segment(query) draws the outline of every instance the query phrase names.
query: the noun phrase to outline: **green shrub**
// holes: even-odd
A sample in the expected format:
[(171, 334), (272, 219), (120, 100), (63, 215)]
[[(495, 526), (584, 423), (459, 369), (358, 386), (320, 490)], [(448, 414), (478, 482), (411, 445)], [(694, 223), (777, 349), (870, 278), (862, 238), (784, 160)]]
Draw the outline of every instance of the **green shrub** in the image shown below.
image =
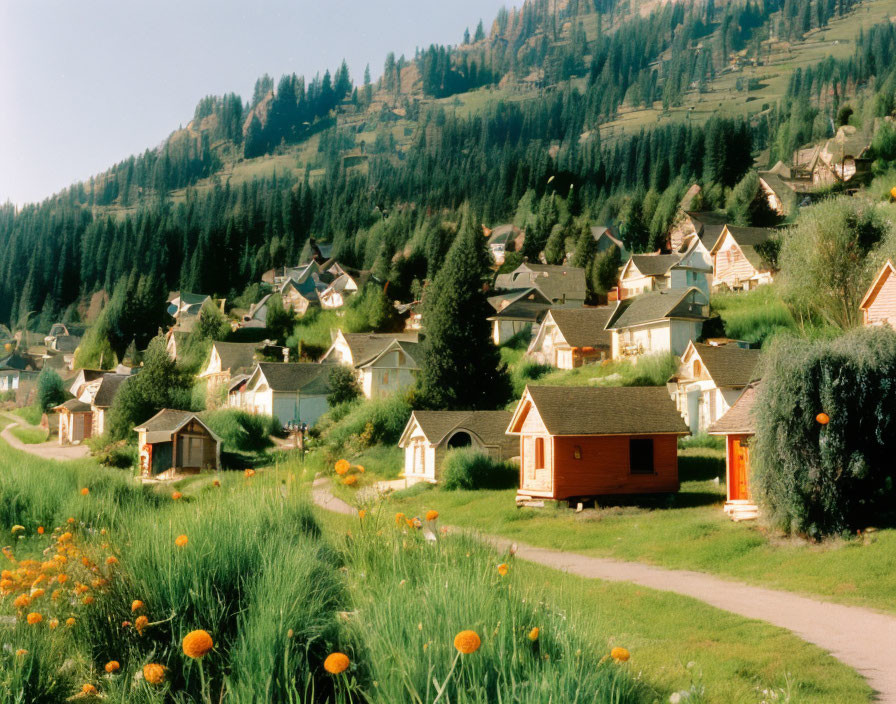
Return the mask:
[[(756, 405), (757, 434), (754, 441), (752, 487), (770, 522), (785, 530), (817, 537), (862, 528), (892, 519), (896, 488), (893, 458), (896, 452), (896, 333), (888, 328), (860, 329), (838, 339), (811, 341), (792, 338), (776, 340), (767, 356), (761, 391)], [(828, 424), (819, 423), (817, 415), (823, 412), (831, 419)]]
[(519, 478), (519, 468), (512, 463), (494, 459), (477, 448), (462, 448), (448, 451), (442, 466), (442, 485), (445, 490), (507, 489), (518, 486)]
[(271, 416), (251, 414), (237, 409), (221, 409), (200, 414), (202, 419), (223, 441), (223, 449), (228, 452), (261, 452), (274, 445), (269, 436), (280, 433), (282, 429), (278, 421)]
[(353, 401), (361, 397), (362, 391), (353, 368), (342, 365), (334, 365), (329, 373), (329, 382), (331, 391), (327, 398), (329, 406), (334, 406)]
[(102, 445), (98, 449), (94, 450), (94, 456), (97, 461), (106, 466), (122, 469), (126, 469), (136, 467), (138, 463), (138, 451), (135, 445), (124, 441), (119, 441), (115, 443)]
[(725, 449), (725, 436), (710, 435), (706, 432), (695, 435), (680, 437), (678, 443), (680, 449), (692, 448)]
[(353, 404), (348, 412), (337, 422), (332, 423), (329, 427), (322, 431), (322, 441), (336, 452), (351, 445), (357, 445), (358, 449), (378, 444), (393, 444), (397, 443), (410, 417), (411, 407), (405, 396), (400, 393), (385, 398), (366, 401)]
[(36, 405), (44, 412), (57, 405), (65, 401), (67, 393), (64, 387), (62, 379), (56, 371), (50, 368), (45, 368), (39, 373), (36, 384), (36, 392), (37, 396)]

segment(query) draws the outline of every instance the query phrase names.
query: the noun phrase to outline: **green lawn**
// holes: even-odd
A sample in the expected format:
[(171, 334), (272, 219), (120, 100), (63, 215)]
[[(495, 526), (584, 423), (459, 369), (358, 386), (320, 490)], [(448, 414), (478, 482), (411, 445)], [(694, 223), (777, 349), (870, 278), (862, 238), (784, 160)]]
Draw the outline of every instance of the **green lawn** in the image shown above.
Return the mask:
[[(755, 522), (734, 523), (721, 511), (725, 496), (723, 453), (715, 449), (693, 448), (680, 451), (681, 491), (668, 503), (646, 500), (639, 505), (607, 506), (579, 513), (565, 508), (516, 509), (515, 490), (449, 492), (426, 485), (392, 495), (389, 508), (414, 516), (434, 507), (447, 523), (520, 540), (529, 544), (587, 554), (718, 574), (754, 584), (823, 597), (835, 601), (896, 612), (896, 530), (882, 530), (866, 534), (863, 539), (833, 540), (820, 544), (809, 544), (797, 539), (785, 539), (769, 533)], [(355, 499), (357, 490), (339, 487), (342, 498)], [(376, 478), (365, 475), (360, 485), (372, 483)]]
[(48, 438), (48, 432), (46, 429), (37, 427), (29, 427), (17, 426), (12, 429), (11, 433), (22, 442), (26, 444), (40, 444), (46, 442)]

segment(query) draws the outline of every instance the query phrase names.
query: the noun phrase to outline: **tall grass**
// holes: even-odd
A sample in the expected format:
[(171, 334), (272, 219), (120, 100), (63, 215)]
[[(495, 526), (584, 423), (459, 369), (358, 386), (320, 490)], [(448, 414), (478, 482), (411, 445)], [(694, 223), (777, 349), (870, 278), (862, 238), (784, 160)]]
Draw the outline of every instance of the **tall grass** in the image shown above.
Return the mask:
[(19, 427), (14, 427), (10, 432), (23, 443), (28, 444), (39, 444), (48, 440), (48, 433), (46, 429), (41, 428)]
[(756, 344), (760, 344), (773, 335), (783, 330), (794, 330), (797, 326), (791, 312), (778, 296), (774, 285), (764, 285), (747, 292), (720, 293), (713, 296), (711, 302), (712, 308), (722, 319), (727, 337), (743, 340)]
[(605, 361), (599, 364), (587, 365), (571, 370), (554, 370), (529, 380), (529, 384), (556, 386), (663, 386), (675, 372), (678, 366), (675, 357), (668, 353), (639, 356), (636, 361), (625, 360)]

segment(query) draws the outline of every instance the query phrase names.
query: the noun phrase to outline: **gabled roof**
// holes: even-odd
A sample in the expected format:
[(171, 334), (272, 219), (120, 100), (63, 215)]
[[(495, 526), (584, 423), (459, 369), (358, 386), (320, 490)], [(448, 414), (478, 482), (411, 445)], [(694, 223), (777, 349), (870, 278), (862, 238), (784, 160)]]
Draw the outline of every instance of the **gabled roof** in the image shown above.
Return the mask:
[(688, 289), (661, 289), (643, 293), (634, 297), (619, 301), (606, 327), (609, 330), (624, 328), (670, 318), (686, 318), (698, 320), (707, 319), (703, 312), (704, 305), (692, 305), (687, 301), (689, 294), (695, 292), (702, 297), (702, 293), (695, 286)]
[[(642, 254), (630, 256), (629, 264), (637, 268), (640, 273), (645, 276), (665, 276), (673, 266), (678, 263), (681, 258), (681, 254)], [(630, 266), (626, 266), (626, 271), (629, 267)]]
[(259, 344), (255, 343), (245, 343), (223, 342), (215, 341), (212, 346), (216, 350), (221, 361), (221, 369), (233, 372), (237, 370), (251, 368), (255, 362), (255, 355)]
[(405, 446), (407, 437), (416, 423), (420, 427), (428, 442), (433, 445), (439, 445), (457, 430), (463, 430), (477, 436), (485, 446), (493, 446), (507, 443), (506, 429), (513, 415), (508, 411), (418, 411), (413, 412), (399, 442), (399, 446)]
[[(726, 225), (725, 230), (733, 239), (751, 265), (758, 271), (767, 270), (768, 265), (754, 247), (766, 242), (774, 236), (776, 230), (767, 228), (741, 227)], [(711, 254), (716, 254), (724, 239), (721, 235), (711, 250)]]
[(518, 435), (530, 400), (550, 434), (570, 436), (605, 435), (688, 434), (688, 429), (665, 387), (569, 387), (527, 386), (522, 398), (515, 411), (507, 433)]
[(139, 426), (134, 428), (135, 432), (146, 431), (146, 442), (151, 444), (170, 441), (175, 433), (190, 421), (194, 421), (200, 424), (209, 434), (215, 440), (220, 443), (221, 439), (200, 419), (198, 415), (190, 411), (171, 409), (164, 409)]
[(374, 360), (396, 341), (414, 343), (418, 342), (419, 336), (415, 333), (348, 333), (340, 332), (351, 352), (353, 366), (360, 367)]
[(123, 383), (132, 377), (130, 375), (110, 374), (106, 374), (102, 378), (93, 400), (93, 406), (104, 408), (109, 408)]
[[(711, 345), (692, 342), (688, 344), (697, 353), (707, 372), (718, 387), (742, 387), (755, 380), (758, 364), (761, 358), (761, 349), (747, 349), (734, 345)], [(686, 349), (684, 358), (689, 354)]]
[(505, 244), (509, 241), (515, 239), (516, 236), (521, 233), (521, 230), (512, 224), (502, 224), (491, 229), (488, 241), (489, 246), (501, 244)]
[(606, 325), (615, 309), (611, 305), (591, 308), (578, 308), (574, 309), (566, 308), (550, 309), (549, 315), (556, 325), (567, 344), (572, 347), (610, 347), (612, 343), (612, 334), (606, 330)]
[(859, 306), (861, 310), (867, 309), (872, 304), (884, 283), (888, 278), (896, 273), (896, 268), (891, 260), (888, 259), (881, 268), (863, 298)]
[(552, 304), (550, 300), (535, 286), (522, 289), (518, 289), (488, 298), (488, 303), (497, 311), (487, 319), (491, 320), (509, 319), (537, 321)]
[(238, 374), (231, 377), (228, 386), (228, 393), (233, 391), (237, 387), (247, 382), (252, 376), (248, 374)]
[(67, 401), (55, 407), (54, 410), (58, 411), (63, 409), (73, 413), (83, 413), (90, 412), (92, 409), (90, 405), (76, 398)]
[(535, 264), (526, 262), (509, 274), (502, 274), (497, 277), (496, 284), (497, 288), (516, 289), (535, 285), (551, 302), (566, 298), (585, 300), (587, 290), (585, 269), (576, 267)]
[(282, 363), (262, 362), (257, 364), (250, 378), (250, 383), (260, 375), (263, 375), (269, 387), (275, 392), (285, 392), (308, 391), (312, 384), (324, 391), (330, 386), (328, 380), (330, 368), (316, 363)]
[(35, 369), (33, 361), (17, 352), (13, 352), (13, 353), (3, 358), (0, 358), (0, 369), (8, 369), (20, 371), (24, 371), (30, 368)]
[(753, 415), (753, 409), (757, 400), (760, 382), (755, 382), (747, 386), (729, 410), (708, 429), (709, 434), (717, 435), (740, 434), (754, 434), (756, 430), (755, 419)]

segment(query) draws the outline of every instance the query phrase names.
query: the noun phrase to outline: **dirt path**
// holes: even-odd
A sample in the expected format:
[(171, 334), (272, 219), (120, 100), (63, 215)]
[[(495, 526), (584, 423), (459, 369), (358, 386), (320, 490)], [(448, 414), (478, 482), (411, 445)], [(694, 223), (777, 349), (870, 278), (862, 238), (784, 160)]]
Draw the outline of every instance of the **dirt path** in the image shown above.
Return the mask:
[(72, 446), (60, 446), (55, 439), (39, 444), (27, 444), (22, 442), (11, 433), (12, 428), (22, 424), (17, 421), (9, 425), (0, 432), (0, 437), (15, 449), (46, 459), (59, 460), (64, 461), (83, 458), (89, 455), (89, 449), (86, 445)]
[[(886, 704), (896, 704), (896, 617), (863, 608), (835, 604), (795, 594), (748, 585), (693, 571), (667, 569), (643, 564), (588, 556), (516, 543), (518, 558), (587, 578), (629, 582), (658, 590), (672, 592), (697, 599), (716, 607), (745, 617), (764, 621), (791, 631), (803, 639), (818, 646), (861, 674), (878, 694), (877, 701)], [(354, 508), (331, 494), (327, 477), (314, 481), (312, 493), (314, 503), (324, 509), (350, 515), (357, 513)], [(494, 536), (482, 536), (500, 550), (508, 549), (515, 541)]]

